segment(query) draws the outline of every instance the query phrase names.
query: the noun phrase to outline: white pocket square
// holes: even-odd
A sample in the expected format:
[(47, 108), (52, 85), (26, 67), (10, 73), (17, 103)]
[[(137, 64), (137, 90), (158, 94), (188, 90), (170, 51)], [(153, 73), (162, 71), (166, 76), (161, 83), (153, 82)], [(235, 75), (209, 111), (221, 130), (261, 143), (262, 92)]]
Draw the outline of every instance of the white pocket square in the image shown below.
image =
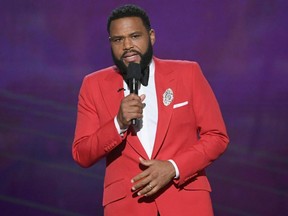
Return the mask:
[(173, 108), (178, 108), (184, 106), (188, 104), (188, 101), (186, 101), (181, 103), (175, 104), (174, 103)]

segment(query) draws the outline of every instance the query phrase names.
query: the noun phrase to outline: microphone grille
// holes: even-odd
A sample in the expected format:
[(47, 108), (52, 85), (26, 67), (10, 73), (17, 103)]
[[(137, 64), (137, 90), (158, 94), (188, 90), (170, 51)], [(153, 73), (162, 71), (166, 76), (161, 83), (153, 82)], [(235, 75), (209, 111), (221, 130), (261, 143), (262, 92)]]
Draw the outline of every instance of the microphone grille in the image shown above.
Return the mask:
[(127, 71), (127, 77), (128, 81), (129, 79), (133, 79), (140, 80), (141, 76), (141, 68), (140, 64), (132, 62), (130, 63), (129, 63)]

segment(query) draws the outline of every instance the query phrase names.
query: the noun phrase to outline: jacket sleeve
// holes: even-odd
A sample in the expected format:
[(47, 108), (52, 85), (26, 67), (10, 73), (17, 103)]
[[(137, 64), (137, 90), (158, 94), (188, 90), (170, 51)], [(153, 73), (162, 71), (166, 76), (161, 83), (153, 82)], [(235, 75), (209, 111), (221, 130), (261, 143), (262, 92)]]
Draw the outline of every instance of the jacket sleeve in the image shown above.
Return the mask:
[(226, 150), (229, 140), (219, 106), (215, 96), (210, 86), (201, 71), (200, 66), (196, 63), (192, 65), (192, 72), (191, 76), (192, 82), (192, 103), (195, 116), (198, 135), (198, 139), (196, 143), (191, 144), (188, 150), (187, 149), (179, 154), (173, 159), (179, 168), (180, 176), (176, 182), (180, 185), (186, 182), (196, 176), (215, 160)]
[[(78, 107), (77, 118), (74, 141), (73, 140), (72, 154), (74, 159), (80, 166), (85, 167), (90, 167), (121, 143), (123, 139), (119, 134), (115, 126), (114, 122), (114, 118), (109, 116), (104, 123), (100, 123), (99, 112), (98, 114), (97, 107), (101, 101), (100, 96), (94, 92), (100, 92), (94, 81), (92, 86), (92, 83), (87, 75), (83, 81), (80, 91), (78, 99)], [(95, 102), (97, 98), (98, 102)]]

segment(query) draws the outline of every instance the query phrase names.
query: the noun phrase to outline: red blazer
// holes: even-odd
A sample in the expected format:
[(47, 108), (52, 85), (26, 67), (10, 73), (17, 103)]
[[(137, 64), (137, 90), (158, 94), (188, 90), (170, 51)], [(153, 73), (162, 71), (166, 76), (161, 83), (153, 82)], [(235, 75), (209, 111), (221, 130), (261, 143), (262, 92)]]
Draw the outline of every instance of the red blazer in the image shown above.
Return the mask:
[[(131, 179), (142, 171), (139, 167), (139, 157), (149, 159), (137, 136), (129, 129), (122, 138), (118, 133), (114, 124), (114, 118), (117, 114), (121, 100), (124, 96), (123, 91), (119, 91), (123, 86), (123, 78), (114, 66), (90, 74), (85, 77), (79, 94), (78, 113), (73, 149), (73, 159), (83, 167), (90, 167), (102, 158), (106, 156), (106, 170), (104, 184), (103, 203), (105, 215), (135, 215), (156, 216), (158, 210), (162, 216), (174, 215), (201, 215), (198, 211), (205, 215), (205, 201), (202, 209), (195, 209), (191, 203), (197, 200), (197, 191), (211, 191), (204, 169), (224, 152), (228, 144), (228, 138), (220, 110), (214, 94), (196, 62), (183, 61), (161, 60), (154, 57), (155, 65), (155, 82), (157, 94), (158, 110), (158, 123), (152, 159), (166, 160), (173, 159), (179, 168), (180, 177), (169, 184), (154, 197), (146, 198), (138, 198), (131, 190)], [(169, 87), (173, 92), (173, 99), (169, 105), (163, 105), (163, 95)], [(208, 207), (210, 201), (208, 196), (207, 201)]]

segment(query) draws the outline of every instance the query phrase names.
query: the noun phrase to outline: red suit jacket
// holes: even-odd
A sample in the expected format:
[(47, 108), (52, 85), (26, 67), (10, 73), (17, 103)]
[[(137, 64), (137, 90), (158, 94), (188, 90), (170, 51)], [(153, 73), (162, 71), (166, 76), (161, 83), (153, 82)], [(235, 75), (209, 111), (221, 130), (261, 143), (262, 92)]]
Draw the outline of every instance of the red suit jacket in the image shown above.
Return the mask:
[[(165, 160), (172, 159), (177, 165), (181, 176), (172, 182), (152, 197), (137, 197), (131, 190), (131, 179), (142, 171), (139, 166), (139, 157), (149, 159), (136, 134), (129, 128), (122, 138), (115, 129), (114, 118), (117, 114), (121, 100), (124, 96), (123, 91), (119, 91), (123, 86), (123, 80), (121, 75), (115, 67), (110, 67), (88, 75), (84, 78), (79, 97), (77, 122), (73, 147), (73, 159), (83, 167), (90, 167), (102, 158), (106, 156), (106, 170), (104, 184), (103, 203), (105, 215), (119, 215), (156, 216), (158, 210), (161, 216), (190, 215), (210, 215), (205, 210), (210, 201), (208, 197), (206, 202), (201, 201), (203, 207), (195, 209), (192, 204), (198, 191), (211, 191), (204, 169), (224, 152), (228, 144), (228, 138), (220, 110), (214, 94), (196, 62), (167, 60), (161, 60), (154, 57), (155, 67), (155, 79), (158, 107), (158, 122), (154, 147), (151, 159)], [(169, 88), (174, 92), (169, 105), (164, 105), (165, 93)]]

